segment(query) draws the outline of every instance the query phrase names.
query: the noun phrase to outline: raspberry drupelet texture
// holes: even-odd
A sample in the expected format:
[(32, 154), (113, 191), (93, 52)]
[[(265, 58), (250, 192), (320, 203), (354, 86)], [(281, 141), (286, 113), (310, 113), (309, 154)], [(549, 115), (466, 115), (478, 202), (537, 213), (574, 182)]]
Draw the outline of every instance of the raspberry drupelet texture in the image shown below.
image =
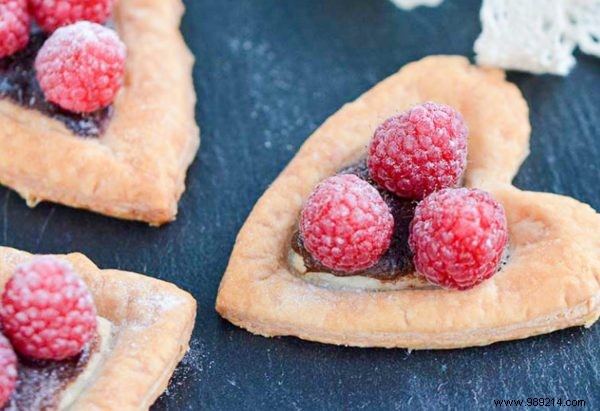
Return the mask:
[(29, 38), (29, 24), (30, 20), (27, 8), (27, 0), (4, 0), (0, 2), (0, 58), (8, 56), (18, 51), (27, 45)]
[(377, 190), (367, 182), (354, 175), (343, 174), (328, 178), (318, 185), (308, 199), (301, 214), (299, 227), (306, 249), (323, 265), (334, 270), (351, 272), (367, 268), (375, 264), (389, 247), (394, 223), (390, 210)]
[(7, 339), (0, 333), (0, 408), (2, 408), (9, 400), (16, 384), (17, 374), (17, 357), (12, 347)]
[(75, 23), (81, 21), (88, 21), (96, 23), (105, 23), (111, 16), (115, 0), (29, 0), (30, 8), (30, 12), (39, 26), (46, 32), (51, 32), (60, 27)]
[(35, 258), (31, 261), (21, 265), (17, 268), (7, 284), (3, 294), (0, 309), (0, 317), (5, 335), (9, 338), (15, 350), (24, 356), (36, 359), (61, 360), (71, 357), (79, 353), (95, 334), (97, 325), (96, 312), (92, 297), (82, 280), (75, 274), (71, 265), (54, 257), (45, 256)]
[(115, 31), (94, 23), (86, 22), (80, 22), (56, 30), (46, 41), (40, 50), (36, 58), (35, 65), (36, 75), (45, 96), (48, 100), (67, 110), (79, 113), (93, 112), (112, 103), (122, 84), (124, 72), (126, 49)]
[(368, 164), (371, 176), (381, 186), (402, 197), (419, 199), (436, 190), (457, 186), (466, 167), (467, 155), (467, 130), (463, 117), (450, 106), (429, 102), (414, 107), (408, 111), (388, 119), (376, 129), (368, 151)]
[(460, 189), (445, 189), (432, 193), (417, 205), (410, 229), (409, 245), (414, 254), (414, 261), (417, 271), (432, 283), (443, 287), (463, 290), (471, 288), (497, 273), (508, 238), (507, 221), (503, 207), (487, 192), (477, 189), (458, 188)]

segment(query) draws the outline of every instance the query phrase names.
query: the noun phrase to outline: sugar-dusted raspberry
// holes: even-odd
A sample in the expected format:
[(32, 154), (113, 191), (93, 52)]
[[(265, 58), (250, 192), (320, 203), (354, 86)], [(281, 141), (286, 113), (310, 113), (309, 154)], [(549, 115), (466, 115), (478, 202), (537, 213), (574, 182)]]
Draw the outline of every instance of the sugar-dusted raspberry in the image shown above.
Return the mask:
[(0, 308), (0, 317), (5, 335), (9, 338), (15, 350), (25, 356), (37, 359), (61, 360), (78, 354), (96, 333), (96, 310), (90, 293), (81, 279), (77, 276), (69, 263), (54, 257), (41, 256), (19, 266), (9, 280), (3, 293)]
[(409, 245), (414, 254), (414, 261), (417, 271), (433, 283), (444, 287), (463, 290), (468, 289), (489, 278), (497, 272), (508, 239), (507, 222), (503, 207), (487, 192), (477, 189), (458, 188), (460, 189), (444, 189), (433, 193), (418, 204), (410, 229)]
[(42, 89), (47, 99), (67, 110), (80, 113), (95, 111), (112, 103), (123, 81), (126, 50), (125, 46), (121, 41), (115, 31), (94, 23), (86, 22), (80, 22), (56, 30), (46, 41), (38, 53), (35, 63), (36, 75)]
[(29, 38), (29, 24), (30, 20), (27, 8), (27, 0), (2, 0), (0, 3), (0, 58), (8, 56), (23, 48), (27, 45)]
[(51, 32), (60, 27), (75, 23), (81, 21), (88, 21), (98, 23), (105, 23), (111, 16), (115, 0), (29, 0), (30, 6), (30, 11), (37, 23), (44, 31)]
[(334, 270), (351, 272), (370, 267), (376, 263), (389, 246), (394, 224), (391, 212), (379, 193), (372, 185), (354, 175), (343, 174), (328, 178), (318, 185), (308, 199), (301, 214), (300, 231), (306, 249), (323, 265)]
[(17, 374), (17, 357), (12, 347), (7, 339), (0, 333), (0, 408), (2, 408), (9, 400), (16, 384)]
[(436, 190), (457, 186), (466, 167), (467, 153), (467, 129), (462, 116), (450, 106), (429, 102), (414, 107), (408, 111), (388, 119), (377, 128), (369, 147), (368, 163), (371, 176), (378, 184), (402, 197), (419, 199)]

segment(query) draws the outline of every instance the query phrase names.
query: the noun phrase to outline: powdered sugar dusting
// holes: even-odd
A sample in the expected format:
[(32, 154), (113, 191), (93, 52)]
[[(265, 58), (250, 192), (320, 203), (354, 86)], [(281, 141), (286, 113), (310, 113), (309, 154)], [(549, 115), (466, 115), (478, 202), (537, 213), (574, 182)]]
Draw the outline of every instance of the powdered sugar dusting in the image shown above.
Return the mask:
[(367, 268), (375, 264), (389, 246), (393, 230), (393, 217), (387, 205), (377, 190), (367, 182), (352, 174), (338, 174), (325, 180), (318, 185), (307, 200), (301, 214), (299, 227), (306, 249), (323, 265), (335, 270), (350, 272)]
[[(264, 41), (256, 42), (244, 38), (249, 34), (242, 31), (228, 39), (228, 52), (232, 55), (232, 60), (243, 59), (248, 66), (248, 96), (253, 103), (249, 114), (253, 121), (261, 123), (263, 130), (262, 143), (265, 150), (280, 150), (293, 151), (297, 148), (288, 145), (281, 147), (280, 142), (291, 136), (299, 127), (316, 128), (318, 124), (313, 121), (309, 113), (298, 104), (290, 105), (290, 99), (285, 98), (286, 92), (293, 90), (299, 91), (303, 86), (301, 82), (297, 82), (293, 71), (278, 57), (276, 48)], [(222, 70), (231, 71), (231, 62), (224, 61)], [(274, 111), (279, 112), (279, 116), (269, 115)], [(316, 91), (312, 94), (316, 95), (320, 92)], [(274, 94), (273, 90), (280, 91)]]
[(108, 105), (112, 102), (121, 86), (124, 73), (124, 68), (126, 49), (124, 44), (119, 38), (115, 31), (98, 24), (83, 21), (59, 29), (48, 38), (40, 50), (35, 61), (35, 68), (37, 78), (46, 98), (54, 103), (67, 110), (77, 112), (92, 112)]
[(52, 35), (53, 42), (46, 46), (57, 51), (66, 47), (73, 49), (78, 48), (79, 44), (99, 41), (104, 42), (111, 42), (123, 45), (118, 51), (124, 58), (125, 47), (115, 31), (100, 25), (86, 21), (81, 22), (57, 29)]
[(176, 387), (183, 386), (187, 386), (189, 378), (197, 381), (205, 370), (210, 369), (214, 366), (214, 360), (210, 360), (211, 357), (204, 344), (200, 341), (196, 340), (192, 340), (190, 344), (190, 348), (181, 361), (175, 371), (171, 379), (171, 382), (163, 395), (174, 398), (180, 390)]
[(133, 330), (141, 330), (147, 328), (157, 321), (168, 312), (176, 308), (180, 305), (186, 303), (183, 298), (168, 294), (156, 293), (149, 297), (137, 300), (136, 305), (138, 308), (138, 315), (133, 319), (127, 321), (126, 327)]
[(29, 27), (30, 18), (27, 12), (27, 2), (24, 0), (13, 0), (7, 1), (0, 1), (0, 58), (8, 56), (25, 47), (28, 41)]
[(142, 304), (157, 311), (166, 312), (164, 311), (169, 311), (184, 303), (185, 301), (183, 298), (172, 294), (165, 294), (157, 293), (152, 295), (143, 301)]
[(97, 23), (105, 23), (111, 15), (115, 0), (71, 0), (67, 1), (49, 0), (29, 0), (29, 7), (31, 13), (40, 27), (46, 32), (51, 32), (62, 26), (66, 26), (73, 23), (81, 21), (89, 21)]

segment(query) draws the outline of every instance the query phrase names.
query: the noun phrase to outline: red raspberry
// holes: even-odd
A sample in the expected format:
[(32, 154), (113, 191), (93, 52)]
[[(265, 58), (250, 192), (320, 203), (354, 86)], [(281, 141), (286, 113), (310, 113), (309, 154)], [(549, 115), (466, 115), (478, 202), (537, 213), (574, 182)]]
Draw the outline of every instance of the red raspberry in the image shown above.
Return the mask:
[(92, 112), (108, 105), (112, 102), (121, 86), (124, 73), (125, 56), (126, 52), (125, 46), (114, 31), (97, 24), (88, 22), (81, 22), (58, 29), (48, 38), (38, 53), (35, 63), (37, 78), (47, 99), (67, 110), (75, 112)]
[(15, 353), (8, 340), (0, 333), (0, 409), (7, 404), (16, 385), (17, 373), (17, 358)]
[(18, 267), (7, 284), (3, 294), (0, 309), (0, 316), (5, 334), (10, 340), (16, 351), (25, 356), (37, 359), (61, 360), (78, 354), (96, 333), (96, 312), (91, 295), (82, 280), (75, 274), (71, 265), (53, 257), (36, 257), (33, 260)]
[(106, 22), (111, 15), (115, 0), (29, 0), (30, 4), (30, 12), (40, 27), (47, 32), (51, 32), (60, 27), (75, 23), (81, 21), (88, 21), (102, 24)]
[(377, 190), (367, 182), (354, 175), (343, 174), (331, 177), (320, 183), (309, 197), (302, 211), (299, 228), (306, 248), (313, 256), (325, 266), (334, 270), (351, 272), (367, 268), (376, 263), (389, 246), (394, 224), (393, 217), (388, 207)]
[(449, 106), (428, 102), (413, 108), (406, 112), (388, 119), (377, 128), (369, 147), (368, 164), (371, 176), (378, 184), (402, 197), (419, 199), (436, 190), (457, 185), (466, 167), (467, 153), (467, 129), (462, 116)]
[(503, 207), (487, 192), (476, 189), (459, 188), (461, 189), (445, 189), (435, 192), (424, 199), (416, 208), (410, 229), (409, 245), (414, 254), (414, 261), (417, 271), (433, 283), (445, 287), (462, 290), (470, 288), (489, 278), (497, 272), (508, 239), (507, 222)]
[(0, 3), (0, 58), (8, 56), (23, 48), (27, 45), (29, 38), (29, 15), (27, 11), (27, 0), (2, 0)]

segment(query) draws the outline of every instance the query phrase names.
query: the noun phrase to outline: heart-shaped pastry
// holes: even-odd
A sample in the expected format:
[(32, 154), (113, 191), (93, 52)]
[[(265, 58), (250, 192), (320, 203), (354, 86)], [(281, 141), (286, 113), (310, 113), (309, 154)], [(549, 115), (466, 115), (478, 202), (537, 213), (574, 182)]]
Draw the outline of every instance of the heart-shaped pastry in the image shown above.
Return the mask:
[[(329, 118), (306, 142), (292, 161), (259, 200), (240, 232), (218, 294), (216, 309), (224, 318), (254, 333), (266, 336), (291, 335), (310, 340), (343, 345), (420, 348), (451, 348), (490, 344), (497, 341), (523, 338), (575, 325), (590, 325), (600, 316), (600, 216), (588, 206), (570, 198), (557, 195), (522, 191), (510, 184), (528, 153), (530, 128), (527, 105), (517, 87), (506, 81), (502, 71), (471, 66), (465, 58), (453, 56), (433, 56), (408, 65)], [(385, 119), (416, 104), (431, 100), (447, 104), (463, 114), (469, 129), (468, 163), (463, 185), (488, 190), (505, 208), (509, 232), (509, 257), (503, 269), (490, 279), (467, 291), (458, 291), (423, 285), (414, 274), (391, 288), (366, 276), (367, 282), (335, 281), (344, 277), (307, 275), (291, 245), (304, 202), (317, 183), (362, 158), (375, 129)]]
[[(80, 355), (57, 361), (38, 361), (23, 355), (19, 360), (16, 387), (4, 408), (0, 397), (0, 410), (147, 410), (165, 389), (177, 365), (186, 352), (194, 325), (196, 310), (196, 303), (192, 296), (172, 284), (143, 275), (116, 270), (100, 269), (84, 256), (77, 253), (46, 258), (68, 263), (85, 284), (93, 300), (98, 317), (96, 336)], [(0, 296), (8, 289), (7, 283), (17, 268), (32, 261), (32, 254), (0, 246)]]
[[(199, 131), (194, 119), (195, 94), (191, 75), (193, 59), (178, 29), (183, 7), (181, 1), (122, 0), (116, 3), (110, 26), (114, 26), (127, 49), (123, 84), (113, 104), (91, 113), (73, 113), (45, 100), (34, 70), (34, 61), (48, 35), (33, 28), (26, 48), (0, 60), (0, 183), (14, 189), (32, 206), (42, 201), (50, 201), (126, 219), (141, 220), (157, 226), (176, 219), (178, 201), (184, 190), (186, 170), (194, 158), (199, 145)], [(59, 42), (58, 51), (70, 48)], [(44, 7), (59, 7), (52, 1)]]

